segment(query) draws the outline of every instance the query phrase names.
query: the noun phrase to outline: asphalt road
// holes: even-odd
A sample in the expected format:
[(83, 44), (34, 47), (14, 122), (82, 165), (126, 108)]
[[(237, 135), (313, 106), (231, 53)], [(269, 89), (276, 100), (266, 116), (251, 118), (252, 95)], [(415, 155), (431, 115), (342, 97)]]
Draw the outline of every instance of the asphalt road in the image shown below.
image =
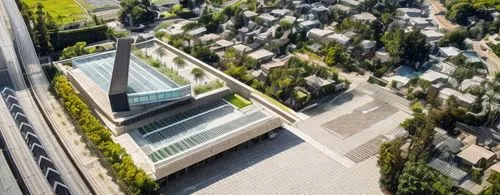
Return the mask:
[[(77, 169), (71, 162), (59, 144), (56, 138), (48, 126), (36, 104), (34, 99), (38, 98), (39, 102), (43, 102), (49, 92), (49, 84), (40, 65), (28, 32), (14, 0), (2, 0), (0, 4), (0, 12), (6, 20), (0, 22), (3, 27), (1, 38), (2, 45), (7, 45), (8, 51), (3, 51), (8, 64), (9, 72), (21, 104), (35, 131), (61, 175), (73, 194), (90, 194), (90, 191), (83, 179), (78, 173)], [(30, 192), (36, 194), (46, 192), (51, 195), (51, 190), (47, 191), (48, 184), (45, 178), (37, 174), (41, 170), (37, 167), (25, 166), (25, 169), (32, 173), (26, 176), (38, 181), (33, 181), (32, 185), (40, 188)], [(24, 150), (28, 149), (23, 140), (18, 130), (13, 131), (12, 128), (8, 133), (12, 134), (10, 149), (17, 148)], [(23, 74), (20, 63), (22, 63), (27, 74), (32, 87), (36, 93), (35, 97), (29, 92), (28, 87), (23, 78)], [(30, 150), (23, 152), (30, 157), (28, 159), (25, 155), (21, 164), (25, 163), (29, 164), (34, 162)], [(14, 52), (14, 48), (12, 43), (14, 43), (19, 56)], [(9, 23), (10, 29), (11, 34), (6, 30)], [(11, 116), (7, 114), (2, 114), (3, 118)], [(8, 111), (3, 110), (3, 113), (8, 113)], [(22, 60), (19, 63), (18, 59)], [(18, 141), (12, 142), (17, 139)], [(23, 159), (23, 157), (18, 158)]]

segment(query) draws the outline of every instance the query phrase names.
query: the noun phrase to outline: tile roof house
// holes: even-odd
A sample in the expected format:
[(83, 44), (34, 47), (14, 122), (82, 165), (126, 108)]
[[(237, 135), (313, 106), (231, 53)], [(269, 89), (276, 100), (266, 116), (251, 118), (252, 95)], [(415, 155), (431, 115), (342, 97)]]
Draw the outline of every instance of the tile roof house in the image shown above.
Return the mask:
[(443, 161), (439, 159), (434, 159), (426, 165), (441, 173), (447, 176), (455, 182), (454, 186), (455, 185), (457, 185), (463, 182), (468, 179), (468, 173), (451, 164)]

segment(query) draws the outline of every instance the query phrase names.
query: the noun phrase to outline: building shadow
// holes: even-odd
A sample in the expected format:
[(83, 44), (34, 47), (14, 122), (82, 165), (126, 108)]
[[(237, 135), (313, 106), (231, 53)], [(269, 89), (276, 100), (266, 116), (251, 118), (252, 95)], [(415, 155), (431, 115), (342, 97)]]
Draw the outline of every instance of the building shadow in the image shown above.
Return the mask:
[(303, 140), (287, 130), (280, 130), (279, 134), (276, 138), (263, 140), (257, 143), (250, 141), (248, 145), (243, 144), (239, 150), (227, 152), (220, 157), (210, 161), (201, 166), (194, 167), (189, 169), (187, 174), (169, 180), (165, 186), (162, 186), (161, 190), (162, 194), (191, 194), (196, 192), (226, 178), (255, 165), (263, 161), (304, 142)]

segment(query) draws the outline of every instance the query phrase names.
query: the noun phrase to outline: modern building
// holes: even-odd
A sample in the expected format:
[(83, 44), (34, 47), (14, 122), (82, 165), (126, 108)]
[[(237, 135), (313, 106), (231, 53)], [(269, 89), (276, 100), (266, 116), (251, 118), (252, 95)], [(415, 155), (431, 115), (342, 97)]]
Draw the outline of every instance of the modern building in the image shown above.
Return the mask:
[[(154, 179), (163, 181), (169, 176), (175, 173), (187, 171), (188, 167), (258, 137), (265, 136), (271, 131), (281, 126), (281, 119), (261, 102), (250, 101), (251, 104), (242, 108), (227, 101), (223, 98), (236, 93), (249, 96), (243, 83), (238, 83), (212, 67), (157, 39), (136, 45), (131, 49), (131, 41), (127, 39), (119, 39), (116, 51), (87, 55), (71, 59), (72, 67), (63, 66), (62, 63), (56, 63), (61, 71), (66, 74), (76, 89), (94, 110), (107, 127), (112, 131), (115, 136), (114, 140), (122, 146), (131, 156), (135, 163)], [(193, 92), (189, 79), (185, 82), (180, 82), (178, 77), (189, 76), (192, 68), (200, 68), (205, 71), (205, 82), (216, 81), (224, 84), (221, 88), (201, 94), (197, 94)], [(175, 69), (172, 58), (179, 57), (184, 59), (185, 63), (184, 67), (173, 70), (179, 74), (164, 74), (165, 70)], [(159, 60), (160, 64), (153, 64), (151, 59)], [(163, 54), (159, 54), (158, 50), (162, 50)], [(141, 60), (146, 56), (149, 60)], [(192, 85), (202, 85), (197, 82)]]

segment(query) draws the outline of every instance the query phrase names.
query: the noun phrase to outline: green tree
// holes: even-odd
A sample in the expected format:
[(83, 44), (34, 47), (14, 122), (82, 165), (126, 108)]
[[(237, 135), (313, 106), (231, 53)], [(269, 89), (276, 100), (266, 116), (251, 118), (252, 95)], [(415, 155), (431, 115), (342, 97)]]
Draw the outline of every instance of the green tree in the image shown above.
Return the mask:
[(220, 61), (219, 60), (219, 58), (217, 54), (216, 54), (212, 51), (206, 46), (200, 45), (195, 45), (193, 48), (192, 52), (191, 54), (196, 58), (206, 63), (211, 63)]
[(401, 146), (404, 144), (404, 138), (399, 137), (394, 140), (382, 143), (380, 147), (378, 152), (379, 156), (377, 162), (378, 167), (379, 165), (380, 171), (380, 183), (382, 187), (391, 192), (396, 192), (398, 185), (398, 180), (399, 176), (403, 169), (406, 161), (402, 156)]
[(196, 67), (195, 69), (194, 67), (191, 71), (191, 75), (192, 74), (196, 81), (197, 83), (198, 81), (198, 80), (204, 77), (205, 77), (205, 73), (203, 69)]
[(46, 24), (47, 14), (44, 10), (44, 7), (41, 2), (37, 4), (35, 15), (36, 13), (34, 28), (34, 38), (35, 36), (34, 44), (37, 51), (37, 53), (43, 54), (47, 54), (48, 53), (53, 49), (52, 45), (50, 41), (50, 36), (49, 31)]
[(398, 183), (397, 194), (406, 195), (406, 194), (410, 195), (415, 194), (433, 194), (434, 192), (433, 186), (436, 177), (436, 173), (430, 168), (424, 164), (420, 163), (409, 162), (406, 165), (398, 179), (399, 185)]
[(340, 64), (343, 66), (347, 64), (345, 64), (349, 59), (349, 55), (342, 46), (341, 46), (337, 44), (333, 44), (332, 46), (328, 47), (327, 52), (325, 58), (325, 63), (330, 66), (334, 66), (338, 64)]
[(74, 45), (66, 48), (64, 49), (61, 55), (61, 59), (67, 59), (78, 56), (87, 54), (89, 53), (87, 49), (85, 49), (85, 46), (88, 44), (85, 42), (79, 42)]
[(442, 47), (449, 46), (453, 46), (458, 48), (465, 49), (465, 47), (463, 42), (467, 37), (467, 30), (465, 29), (459, 28), (445, 34), (443, 38), (441, 38), (438, 42), (438, 46)]
[(426, 37), (420, 31), (420, 30), (415, 29), (407, 33), (405, 33), (404, 39), (402, 45), (403, 55), (401, 56), (405, 59), (409, 60), (411, 64), (426, 62), (429, 57), (430, 48), (427, 44)]

